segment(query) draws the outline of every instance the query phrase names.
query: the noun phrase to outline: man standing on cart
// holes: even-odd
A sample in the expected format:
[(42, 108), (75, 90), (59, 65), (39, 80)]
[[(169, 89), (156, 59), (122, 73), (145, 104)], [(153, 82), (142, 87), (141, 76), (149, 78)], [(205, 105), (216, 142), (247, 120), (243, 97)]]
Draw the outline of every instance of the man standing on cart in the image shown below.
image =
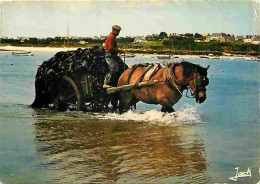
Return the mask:
[(119, 53), (121, 54), (126, 52), (122, 49), (118, 49), (117, 44), (116, 38), (119, 34), (121, 30), (121, 27), (117, 25), (113, 25), (115, 26), (112, 26), (112, 32), (110, 33), (105, 41), (105, 50), (106, 54), (105, 55), (106, 60), (109, 66), (109, 71), (105, 78), (104, 85), (103, 87), (106, 88), (113, 87), (117, 86), (117, 83), (119, 78), (124, 71), (125, 68), (125, 71), (128, 67), (122, 60), (118, 55)]

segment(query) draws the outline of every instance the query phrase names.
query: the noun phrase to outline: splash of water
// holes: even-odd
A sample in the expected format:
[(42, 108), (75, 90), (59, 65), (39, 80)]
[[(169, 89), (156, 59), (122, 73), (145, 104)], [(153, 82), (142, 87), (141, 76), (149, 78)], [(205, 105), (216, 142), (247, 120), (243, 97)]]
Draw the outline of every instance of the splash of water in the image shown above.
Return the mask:
[(95, 114), (96, 119), (97, 118), (104, 119), (129, 121), (142, 122), (146, 122), (151, 124), (155, 124), (165, 126), (173, 126), (183, 124), (191, 124), (202, 123), (201, 119), (197, 111), (196, 107), (192, 106), (188, 104), (184, 104), (179, 111), (178, 111), (171, 113), (164, 113), (157, 110), (147, 110), (143, 112), (133, 111), (129, 111), (125, 113), (121, 114), (111, 113), (101, 114), (99, 113)]

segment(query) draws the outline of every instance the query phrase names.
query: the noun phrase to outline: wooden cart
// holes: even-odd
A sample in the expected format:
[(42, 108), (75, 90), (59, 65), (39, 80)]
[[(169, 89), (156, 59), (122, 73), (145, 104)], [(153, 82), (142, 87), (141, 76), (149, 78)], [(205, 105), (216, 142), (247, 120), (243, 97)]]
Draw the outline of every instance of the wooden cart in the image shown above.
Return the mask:
[[(93, 76), (86, 74), (75, 77), (67, 76), (68, 75), (63, 76), (59, 83), (57, 94), (56, 98), (54, 100), (51, 104), (60, 110), (64, 110), (68, 109), (73, 110), (82, 110), (93, 109), (100, 110), (107, 109), (110, 101), (110, 95), (113, 94), (122, 92), (129, 91), (133, 88), (135, 84), (132, 84), (115, 87), (109, 88), (104, 88), (100, 90), (96, 91), (95, 83), (95, 79)], [(138, 84), (138, 87), (143, 87), (153, 85), (158, 81), (149, 81), (147, 82), (142, 82)]]

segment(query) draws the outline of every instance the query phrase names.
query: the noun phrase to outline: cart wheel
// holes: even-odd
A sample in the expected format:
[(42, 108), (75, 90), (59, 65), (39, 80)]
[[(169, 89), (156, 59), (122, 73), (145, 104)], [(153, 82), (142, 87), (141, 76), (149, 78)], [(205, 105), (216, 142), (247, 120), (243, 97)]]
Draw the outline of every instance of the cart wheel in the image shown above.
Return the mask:
[(64, 111), (68, 109), (71, 110), (80, 110), (82, 102), (81, 101), (81, 95), (80, 90), (76, 83), (69, 77), (67, 76), (63, 76), (58, 85), (58, 89), (57, 98), (54, 100), (56, 101), (55, 105), (58, 109), (59, 110)]

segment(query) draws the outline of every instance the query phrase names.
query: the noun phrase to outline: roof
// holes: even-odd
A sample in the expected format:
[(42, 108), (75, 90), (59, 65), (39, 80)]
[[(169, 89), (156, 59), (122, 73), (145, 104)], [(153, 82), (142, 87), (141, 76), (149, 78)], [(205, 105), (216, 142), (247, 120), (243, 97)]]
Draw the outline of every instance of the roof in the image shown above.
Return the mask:
[(260, 35), (255, 35), (250, 39), (253, 41), (260, 41)]

